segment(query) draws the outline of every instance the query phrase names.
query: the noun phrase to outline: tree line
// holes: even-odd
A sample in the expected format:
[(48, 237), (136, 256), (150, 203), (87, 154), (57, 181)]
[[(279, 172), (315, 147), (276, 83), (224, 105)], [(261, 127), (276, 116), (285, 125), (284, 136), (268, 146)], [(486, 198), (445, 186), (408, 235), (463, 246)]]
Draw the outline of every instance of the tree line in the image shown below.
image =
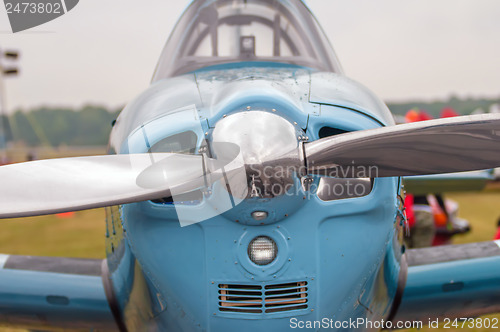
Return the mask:
[(112, 110), (99, 106), (85, 106), (77, 110), (64, 108), (57, 108), (41, 107), (28, 111), (18, 110), (8, 116), (8, 121), (3, 120), (5, 136), (8, 141), (21, 142), (26, 145), (31, 146), (48, 146), (57, 147), (62, 145), (75, 146), (89, 146), (106, 145), (109, 137), (112, 126), (112, 122), (116, 119), (121, 109)]

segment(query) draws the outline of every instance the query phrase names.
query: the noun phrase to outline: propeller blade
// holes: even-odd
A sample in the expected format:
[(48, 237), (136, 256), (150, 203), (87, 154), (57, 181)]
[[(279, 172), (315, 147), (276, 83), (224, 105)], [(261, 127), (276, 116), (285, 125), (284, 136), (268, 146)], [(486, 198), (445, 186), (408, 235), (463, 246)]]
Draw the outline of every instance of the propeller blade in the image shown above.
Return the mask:
[(223, 162), (200, 155), (189, 155), (166, 153), (150, 153), (146, 154), (129, 154), (53, 159), (0, 166), (0, 218), (11, 218), (49, 214), (88, 209), (168, 197), (173, 193), (189, 192), (207, 186), (206, 175), (210, 174), (212, 180), (222, 177), (222, 173), (213, 165), (222, 166)]
[(309, 173), (346, 178), (407, 176), (458, 172), (492, 168), (500, 166), (500, 114), (483, 114), (425, 121), (348, 133), (325, 138), (312, 142), (303, 144), (307, 167)]

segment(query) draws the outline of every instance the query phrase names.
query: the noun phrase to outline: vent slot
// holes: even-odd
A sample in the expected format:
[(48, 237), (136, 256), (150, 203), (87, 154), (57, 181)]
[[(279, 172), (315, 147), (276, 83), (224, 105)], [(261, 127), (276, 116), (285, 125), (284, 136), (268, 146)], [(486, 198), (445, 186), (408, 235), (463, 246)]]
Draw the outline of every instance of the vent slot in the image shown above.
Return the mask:
[(261, 286), (245, 285), (234, 285), (220, 284), (218, 293), (219, 305), (219, 310), (222, 311), (236, 312), (251, 313), (262, 313), (262, 291)]
[(250, 313), (271, 313), (305, 309), (308, 307), (308, 289), (306, 281), (281, 284), (263, 285), (218, 284), (218, 298), (219, 310), (227, 312)]

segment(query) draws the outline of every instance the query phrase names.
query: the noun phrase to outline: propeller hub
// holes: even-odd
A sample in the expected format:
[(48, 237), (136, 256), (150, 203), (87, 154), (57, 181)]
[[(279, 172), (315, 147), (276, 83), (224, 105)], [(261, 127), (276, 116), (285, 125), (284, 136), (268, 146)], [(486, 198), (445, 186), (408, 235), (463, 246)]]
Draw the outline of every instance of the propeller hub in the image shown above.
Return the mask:
[[(283, 195), (292, 190), (300, 164), (299, 150), (301, 138), (306, 136), (299, 126), (295, 125), (273, 112), (259, 110), (255, 111), (240, 112), (227, 116), (217, 122), (212, 134), (212, 142), (229, 142), (239, 145), (245, 167), (248, 190), (247, 198), (271, 198)], [(215, 158), (221, 151), (217, 151), (217, 145), (214, 144), (213, 153)]]

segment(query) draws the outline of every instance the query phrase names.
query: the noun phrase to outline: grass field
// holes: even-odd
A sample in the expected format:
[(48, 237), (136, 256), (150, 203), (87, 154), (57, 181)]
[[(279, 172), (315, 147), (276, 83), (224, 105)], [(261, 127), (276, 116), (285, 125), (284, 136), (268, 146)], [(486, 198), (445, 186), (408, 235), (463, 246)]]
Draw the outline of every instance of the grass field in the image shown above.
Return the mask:
[[(36, 217), (13, 220), (0, 220), (0, 253), (24, 255), (35, 255), (98, 258), (104, 257), (104, 209), (76, 212), (73, 218), (64, 219), (53, 216)], [(455, 237), (454, 243), (461, 243), (491, 240), (496, 230), (496, 221), (500, 213), (500, 192), (484, 192), (479, 194), (475, 193), (454, 193), (447, 196), (457, 201), (460, 206), (460, 216), (470, 221), (473, 229), (470, 234)], [(0, 327), (0, 332), (14, 331), (18, 330)], [(421, 331), (440, 331), (441, 329), (431, 329), (425, 328)], [(442, 329), (442, 331), (449, 331), (449, 329)]]

